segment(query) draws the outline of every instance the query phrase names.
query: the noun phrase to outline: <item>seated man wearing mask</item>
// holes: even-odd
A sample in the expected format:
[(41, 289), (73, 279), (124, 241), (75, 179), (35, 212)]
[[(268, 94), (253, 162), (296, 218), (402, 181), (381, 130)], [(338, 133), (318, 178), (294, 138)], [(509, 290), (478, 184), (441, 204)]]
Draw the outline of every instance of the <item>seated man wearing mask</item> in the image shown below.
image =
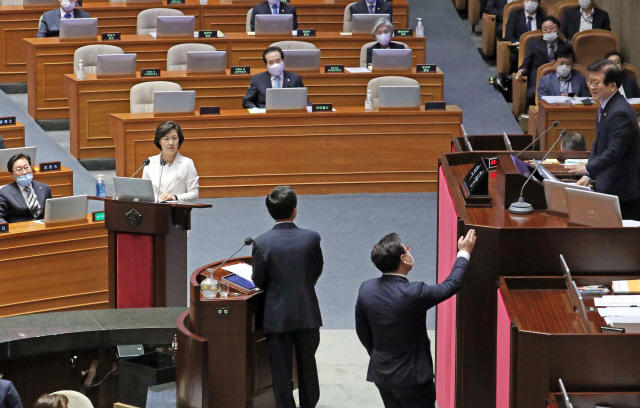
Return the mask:
[(554, 63), (556, 72), (546, 75), (539, 80), (538, 89), (538, 96), (539, 100), (543, 96), (567, 96), (570, 94), (581, 97), (588, 97), (590, 94), (587, 86), (585, 77), (578, 72), (573, 70), (573, 66), (575, 62), (575, 54), (571, 45), (565, 44), (558, 47), (555, 53), (555, 59)]
[(640, 97), (640, 88), (638, 85), (636, 80), (626, 75), (626, 71), (624, 69), (624, 60), (623, 55), (616, 51), (612, 51), (607, 53), (604, 58), (612, 62), (623, 72), (622, 85), (619, 89), (620, 93), (627, 98), (636, 98)]
[(384, 18), (380, 18), (374, 22), (371, 33), (372, 37), (377, 39), (377, 43), (367, 49), (367, 65), (372, 64), (372, 57), (373, 49), (405, 49), (404, 45), (390, 41), (394, 29), (391, 21)]
[(44, 218), (44, 213), (45, 203), (47, 199), (52, 198), (51, 190), (49, 186), (43, 183), (33, 180), (33, 176), (30, 156), (25, 154), (20, 153), (11, 157), (8, 162), (7, 167), (10, 175), (14, 182), (0, 188), (0, 223), (6, 222), (10, 223), (30, 221)]
[(560, 25), (559, 21), (553, 16), (548, 16), (542, 22), (541, 27), (543, 38), (529, 43), (523, 62), (515, 78), (524, 82), (524, 77), (528, 78), (526, 97), (527, 105), (531, 105), (535, 103), (535, 99), (537, 72), (539, 67), (545, 64), (555, 60), (555, 52), (560, 46), (566, 43), (558, 38), (558, 32)]
[(360, 0), (349, 7), (350, 15), (357, 14), (389, 14), (392, 22), (393, 18), (392, 19), (393, 8), (392, 3), (385, 0)]
[(247, 109), (256, 108), (265, 108), (266, 100), (266, 90), (269, 88), (285, 88), (304, 87), (301, 77), (297, 74), (284, 70), (284, 53), (279, 47), (273, 46), (269, 46), (263, 53), (263, 60), (268, 72), (263, 72), (252, 76), (249, 87), (242, 103), (243, 108)]
[(287, 3), (281, 3), (280, 0), (269, 0), (253, 7), (250, 22), (251, 31), (255, 33), (255, 16), (259, 14), (289, 14), (293, 15), (293, 30), (297, 30), (298, 28), (296, 8), (291, 5)]
[(565, 36), (568, 41), (571, 41), (573, 35), (584, 30), (597, 29), (603, 29), (611, 32), (609, 15), (606, 11), (594, 7), (592, 0), (579, 0), (579, 7), (574, 8), (570, 8), (566, 10), (562, 19), (562, 29)]
[[(528, 0), (524, 2), (524, 8), (516, 10), (510, 13), (508, 19), (505, 33), (504, 40), (513, 43), (519, 42), (521, 36), (525, 33), (537, 30), (539, 26), (546, 16), (539, 6), (539, 0)], [(517, 69), (519, 47), (513, 46), (509, 57), (510, 63), (510, 72), (515, 72)]]
[(76, 1), (66, 0), (59, 0), (60, 8), (43, 13), (39, 29), (37, 35), (38, 38), (45, 37), (58, 37), (60, 28), (60, 20), (63, 19), (89, 18), (89, 14), (84, 11), (75, 9), (76, 5)]

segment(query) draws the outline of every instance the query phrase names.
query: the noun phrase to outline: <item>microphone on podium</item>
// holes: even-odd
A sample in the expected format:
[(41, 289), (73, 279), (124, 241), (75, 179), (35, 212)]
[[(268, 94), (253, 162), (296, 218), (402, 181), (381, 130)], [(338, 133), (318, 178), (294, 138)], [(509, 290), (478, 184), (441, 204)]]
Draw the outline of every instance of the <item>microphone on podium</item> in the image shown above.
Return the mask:
[(244, 241), (244, 244), (228, 258), (224, 261), (213, 271), (212, 275), (226, 263), (230, 259), (234, 256), (241, 250), (246, 246), (250, 245), (253, 243), (253, 239), (251, 237), (247, 237)]
[(150, 164), (150, 160), (148, 158), (144, 160), (142, 166), (141, 165), (137, 171), (130, 177), (132, 178), (144, 167)]
[[(523, 196), (523, 192), (526, 185), (538, 169), (538, 162), (534, 159), (535, 168), (522, 186), (519, 198), (517, 202), (512, 203), (508, 209), (510, 213), (519, 214), (528, 214), (533, 212), (533, 208), (531, 204), (524, 201)], [(544, 161), (560, 140), (566, 133), (566, 129), (562, 129), (559, 136), (551, 147), (544, 156), (540, 162), (544, 162)]]
[(531, 146), (543, 136), (547, 133), (553, 128), (557, 127), (561, 121), (557, 120), (553, 122), (551, 126), (547, 129), (527, 146), (514, 157), (518, 157)]
[(165, 159), (161, 159), (160, 163), (161, 167), (161, 171), (159, 179), (158, 188), (159, 190), (161, 187), (161, 182), (164, 166), (166, 165), (166, 161)]

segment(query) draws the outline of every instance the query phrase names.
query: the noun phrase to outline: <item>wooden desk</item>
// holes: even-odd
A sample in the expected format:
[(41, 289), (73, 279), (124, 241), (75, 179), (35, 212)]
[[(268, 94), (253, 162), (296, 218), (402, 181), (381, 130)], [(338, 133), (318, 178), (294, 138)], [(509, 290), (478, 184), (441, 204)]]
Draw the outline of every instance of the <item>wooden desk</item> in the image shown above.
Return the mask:
[[(16, 125), (4, 126), (0, 126), (0, 133), (5, 143), (5, 148), (10, 148), (25, 147), (25, 132), (24, 127), (25, 126), (16, 121)], [(0, 167), (1, 169), (1, 162)]]
[[(449, 150), (451, 139), (459, 135), (463, 112), (456, 106), (448, 106), (446, 111), (365, 112), (362, 107), (337, 107), (337, 112), (249, 114), (246, 110), (224, 111), (218, 116), (188, 116), (171, 118), (183, 128), (185, 141), (180, 150), (182, 154), (193, 159), (199, 175), (200, 197), (261, 196), (268, 193), (273, 186), (283, 184), (293, 185), (299, 194), (315, 194), (436, 191), (437, 159), (441, 153)], [(115, 142), (117, 176), (132, 175), (146, 157), (159, 154), (152, 140), (156, 127), (166, 119), (148, 114), (112, 114), (110, 118), (110, 132)]]
[[(503, 135), (468, 135), (467, 137), (474, 151), (506, 151), (506, 147)], [(531, 135), (525, 135), (517, 134), (515, 135), (508, 135), (510, 141), (513, 149), (517, 152), (523, 149), (533, 141)], [(469, 151), (463, 136), (452, 140), (452, 152), (467, 152)]]
[[(73, 56), (76, 49), (82, 46), (102, 42), (98, 41), (68, 41), (60, 42), (59, 38), (24, 38), (25, 49), (24, 53), (27, 63), (27, 75), (30, 116), (35, 120), (69, 118), (68, 104), (63, 87), (63, 74), (73, 74)], [(148, 35), (124, 35), (119, 42), (108, 42), (122, 48), (125, 53), (138, 53), (138, 68), (159, 68), (166, 71), (166, 56), (168, 49), (174, 45), (186, 42), (195, 42), (212, 44), (218, 50), (228, 50), (228, 65), (249, 65), (255, 69), (263, 69), (262, 53), (271, 43), (287, 38), (259, 37), (250, 36), (245, 33), (231, 33), (227, 38), (179, 40), (175, 39), (154, 39)], [(361, 47), (372, 39), (365, 36), (341, 36), (337, 33), (318, 33), (317, 37), (308, 40), (322, 50), (322, 67), (326, 64), (343, 64), (348, 67), (358, 67)], [(413, 37), (403, 39), (413, 50), (414, 61), (422, 63), (425, 59), (425, 38)]]
[[(618, 408), (637, 408), (640, 404), (640, 392), (593, 392), (567, 392), (569, 398), (574, 408), (593, 407), (598, 406), (606, 406)], [(565, 408), (561, 393), (550, 393), (548, 397), (549, 399), (549, 408)]]
[(92, 222), (85, 224), (70, 226), (45, 228), (41, 223), (27, 222), (10, 224), (10, 233), (0, 235), (0, 317), (42, 312), (97, 309), (108, 308), (107, 263), (107, 231), (104, 227), (104, 222)]
[[(442, 408), (496, 408), (496, 323), (497, 315), (496, 282), (500, 276), (541, 276), (558, 275), (559, 254), (563, 254), (574, 276), (602, 275), (610, 271), (620, 274), (637, 273), (640, 262), (640, 242), (636, 239), (638, 231), (631, 228), (603, 228), (569, 227), (567, 218), (553, 216), (538, 208), (531, 215), (512, 215), (505, 208), (513, 200), (505, 198), (505, 184), (499, 188), (501, 178), (499, 168), (489, 180), (489, 192), (492, 197), (492, 207), (466, 207), (459, 191), (460, 183), (470, 169), (487, 152), (446, 154), (442, 156), (439, 176), (437, 281), (441, 282), (449, 275), (457, 254), (456, 241), (459, 236), (474, 227), (478, 237), (470, 262), (470, 272), (461, 291), (453, 298), (438, 305), (437, 314), (436, 383), (438, 404)], [(540, 201), (540, 185), (529, 183), (523, 197), (529, 202)], [(586, 158), (589, 152), (553, 152), (550, 158)], [(525, 152), (520, 157), (526, 160), (543, 157), (544, 152)], [(519, 190), (517, 182), (511, 184), (508, 191)]]
[[(222, 76), (200, 75), (186, 75), (184, 71), (162, 71), (160, 77), (154, 78), (126, 78), (112, 79), (96, 78), (95, 74), (86, 74), (85, 80), (78, 81), (75, 75), (64, 75), (64, 85), (70, 108), (70, 126), (71, 154), (78, 159), (114, 157), (113, 143), (109, 131), (108, 118), (110, 113), (125, 113), (130, 111), (130, 88), (137, 83), (157, 80), (177, 82), (185, 90), (197, 90), (196, 110), (203, 106), (219, 106), (224, 110), (241, 108), (243, 98), (249, 85), (251, 75), (230, 75)], [(308, 89), (309, 99), (313, 102), (329, 102), (336, 106), (362, 106), (366, 95), (367, 85), (370, 80), (382, 75), (373, 73), (333, 74), (300, 72), (304, 82)], [(430, 74), (417, 74), (415, 72), (403, 75), (415, 79), (421, 84), (422, 102), (443, 100), (443, 90), (444, 74), (440, 71)]]
[[(34, 172), (34, 180), (47, 184), (51, 187), (52, 195), (55, 199), (55, 197), (73, 196), (73, 171), (63, 166), (62, 165), (62, 170), (50, 172)], [(7, 172), (5, 166), (5, 171), (0, 171), (0, 187), (14, 182)]]

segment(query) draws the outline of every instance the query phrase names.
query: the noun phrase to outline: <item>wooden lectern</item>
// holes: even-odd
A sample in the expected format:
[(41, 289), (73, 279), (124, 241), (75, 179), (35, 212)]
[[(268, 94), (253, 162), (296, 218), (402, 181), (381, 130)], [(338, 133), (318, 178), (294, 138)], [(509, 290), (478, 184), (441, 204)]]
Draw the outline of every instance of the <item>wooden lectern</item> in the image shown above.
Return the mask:
[(187, 288), (185, 276), (187, 269), (187, 232), (190, 228), (190, 213), (193, 208), (210, 208), (210, 204), (162, 203), (138, 202), (105, 198), (105, 226), (108, 230), (109, 300), (109, 308), (154, 307), (183, 307), (187, 305)]

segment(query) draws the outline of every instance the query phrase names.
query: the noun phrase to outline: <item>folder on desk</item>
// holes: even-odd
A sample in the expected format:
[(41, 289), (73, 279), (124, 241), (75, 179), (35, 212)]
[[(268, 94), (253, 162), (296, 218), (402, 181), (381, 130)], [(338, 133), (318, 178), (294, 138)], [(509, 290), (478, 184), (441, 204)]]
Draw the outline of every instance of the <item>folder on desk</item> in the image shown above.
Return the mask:
[(618, 294), (640, 293), (640, 280), (621, 280), (619, 281), (613, 281), (612, 287), (614, 293)]

